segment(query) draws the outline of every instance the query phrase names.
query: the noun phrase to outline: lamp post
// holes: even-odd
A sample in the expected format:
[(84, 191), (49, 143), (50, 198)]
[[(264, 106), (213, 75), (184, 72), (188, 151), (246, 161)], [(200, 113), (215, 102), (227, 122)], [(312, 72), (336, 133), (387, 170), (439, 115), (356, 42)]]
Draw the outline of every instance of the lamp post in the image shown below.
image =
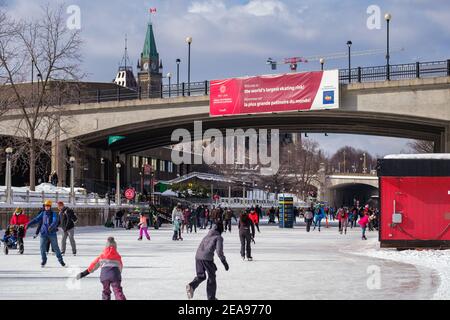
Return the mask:
[(76, 201), (75, 199), (74, 182), (74, 164), (76, 160), (74, 156), (72, 156), (69, 158), (70, 168), (70, 201), (72, 205), (75, 205)]
[(351, 83), (351, 51), (352, 41), (348, 40), (350, 41), (347, 41), (348, 51), (348, 71), (349, 83)]
[(324, 60), (324, 58), (320, 58), (320, 61), (319, 59), (321, 66), (321, 71), (325, 70), (324, 69), (325, 58)]
[(121, 165), (120, 163), (116, 163), (117, 172), (116, 179), (116, 205), (120, 206), (121, 204), (121, 199), (120, 182), (120, 173)]
[(169, 84), (169, 99), (171, 96), (171, 83), (172, 73), (168, 72), (170, 73), (167, 73), (167, 76)]
[(5, 178), (6, 190), (6, 203), (11, 205), (12, 201), (12, 192), (11, 169), (11, 156), (13, 152), (13, 148), (9, 147), (5, 149), (6, 157), (6, 174)]
[(386, 13), (384, 17), (387, 23), (387, 42), (386, 61), (386, 78), (389, 82), (390, 78), (390, 28), (390, 21), (392, 17), (393, 16), (389, 13)]
[(189, 97), (191, 93), (190, 88), (190, 78), (191, 60), (191, 45), (193, 40), (192, 37), (188, 37), (187, 36), (186, 41), (188, 44), (188, 95)]
[(180, 67), (181, 59), (177, 58), (179, 59), (176, 59), (177, 69), (177, 96), (179, 96), (179, 84), (180, 86), (179, 78), (180, 80), (179, 75), (179, 69)]

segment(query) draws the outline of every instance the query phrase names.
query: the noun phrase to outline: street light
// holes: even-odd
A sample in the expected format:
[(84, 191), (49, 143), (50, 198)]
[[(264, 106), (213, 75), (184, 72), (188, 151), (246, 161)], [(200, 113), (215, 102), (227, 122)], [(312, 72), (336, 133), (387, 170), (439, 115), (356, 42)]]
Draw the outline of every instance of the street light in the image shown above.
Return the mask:
[(188, 37), (187, 36), (186, 41), (188, 44), (188, 95), (189, 97), (191, 93), (190, 90), (190, 79), (191, 57), (191, 45), (193, 40), (192, 37)]
[(116, 179), (116, 205), (120, 206), (121, 204), (121, 200), (120, 183), (120, 171), (121, 165), (120, 163), (116, 163), (117, 172)]
[(6, 174), (5, 178), (6, 190), (6, 200), (7, 204), (11, 204), (12, 202), (12, 190), (11, 171), (11, 156), (13, 152), (13, 148), (9, 147), (5, 149), (6, 157)]
[(171, 83), (172, 73), (168, 72), (170, 73), (167, 73), (167, 76), (169, 84), (169, 99), (171, 96)]
[(348, 51), (348, 71), (349, 83), (351, 83), (351, 51), (352, 41), (348, 40), (350, 41), (347, 41)]
[(176, 58), (177, 70), (177, 96), (179, 96), (179, 70), (181, 61), (182, 60), (178, 58), (177, 60)]
[(384, 17), (387, 23), (387, 44), (386, 61), (387, 65), (386, 66), (386, 75), (388, 82), (390, 79), (390, 33), (389, 35), (390, 29), (389, 30), (390, 25), (390, 21), (392, 17), (393, 16), (389, 13), (386, 13)]
[(320, 58), (320, 61), (319, 59), (321, 66), (321, 71), (325, 70), (324, 69), (325, 58), (324, 60), (324, 58)]
[(72, 205), (75, 205), (76, 201), (75, 199), (74, 182), (74, 164), (76, 160), (74, 156), (72, 156), (69, 158), (70, 168), (70, 195), (71, 201), (70, 201)]

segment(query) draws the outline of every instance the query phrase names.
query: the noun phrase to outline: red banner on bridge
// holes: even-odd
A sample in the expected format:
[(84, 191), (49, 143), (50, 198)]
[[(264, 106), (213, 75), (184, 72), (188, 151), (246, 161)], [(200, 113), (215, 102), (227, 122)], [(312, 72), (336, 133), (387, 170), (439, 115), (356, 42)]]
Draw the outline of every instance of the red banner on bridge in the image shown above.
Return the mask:
[(290, 74), (262, 76), (211, 81), (210, 96), (210, 116), (218, 116), (238, 114), (244, 114), (309, 110), (331, 109), (339, 108), (339, 80), (338, 70), (330, 70), (332, 71), (311, 72)]

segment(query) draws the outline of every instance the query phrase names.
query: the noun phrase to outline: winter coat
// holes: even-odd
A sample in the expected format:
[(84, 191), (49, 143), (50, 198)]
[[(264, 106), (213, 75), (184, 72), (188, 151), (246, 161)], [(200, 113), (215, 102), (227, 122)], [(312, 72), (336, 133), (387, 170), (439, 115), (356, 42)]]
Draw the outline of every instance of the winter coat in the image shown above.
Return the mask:
[(40, 232), (41, 237), (54, 236), (56, 236), (58, 230), (59, 218), (57, 214), (50, 210), (51, 211), (41, 211), (41, 213), (35, 218), (28, 223), (28, 227), (35, 224), (41, 223)]
[(255, 235), (255, 229), (253, 221), (247, 216), (246, 215), (242, 215), (239, 220), (238, 226), (239, 230), (239, 234), (244, 235), (248, 233), (249, 235), (250, 233), (253, 238)]
[(67, 207), (65, 207), (60, 211), (61, 227), (65, 232), (70, 230), (74, 228), (76, 223), (78, 219), (73, 210)]
[(188, 223), (191, 215), (191, 211), (187, 209), (185, 211), (184, 209), (183, 216), (183, 221), (184, 223)]
[(140, 220), (139, 225), (141, 228), (147, 228), (148, 226), (148, 222), (146, 221), (148, 221), (146, 216), (140, 216)]
[(236, 216), (234, 214), (232, 210), (228, 209), (228, 211), (227, 209), (224, 215), (224, 219), (225, 221), (232, 220), (233, 217), (236, 221)]
[(339, 210), (338, 213), (337, 218), (338, 216), (338, 221), (347, 220), (348, 220), (349, 216), (348, 217), (348, 212), (347, 212), (344, 210)]
[(93, 273), (95, 271), (99, 268), (101, 269), (100, 281), (106, 281), (117, 282), (121, 281), (121, 274), (123, 266), (122, 260), (120, 255), (117, 250), (114, 246), (110, 246), (105, 248), (103, 252), (92, 262), (88, 268), (89, 273)]
[(358, 222), (362, 228), (366, 228), (369, 223), (369, 217), (368, 215), (364, 215)]
[(181, 218), (177, 217), (173, 222), (173, 230), (175, 231), (179, 231), (181, 227)]
[(172, 222), (174, 222), (176, 220), (177, 216), (180, 220), (183, 219), (183, 212), (180, 208), (180, 210), (176, 210), (179, 208), (175, 207), (172, 212)]
[(312, 211), (308, 210), (307, 210), (304, 216), (305, 218), (305, 219), (309, 220), (313, 219), (313, 215), (314, 216)]
[(251, 220), (252, 220), (253, 224), (259, 224), (259, 217), (256, 211), (251, 211), (249, 215), (248, 215)]
[(216, 251), (218, 256), (222, 262), (222, 263), (226, 263), (226, 258), (223, 251), (223, 237), (217, 229), (217, 225), (215, 225), (203, 239), (200, 244), (197, 250), (196, 255), (196, 259), (199, 260), (214, 261), (214, 252)]
[[(22, 226), (20, 225), (26, 226), (30, 221), (28, 216), (22, 213), (18, 215), (15, 214), (11, 217), (10, 222), (9, 224), (12, 226)], [(26, 233), (26, 227), (24, 229), (24, 233), (23, 237), (25, 237)]]

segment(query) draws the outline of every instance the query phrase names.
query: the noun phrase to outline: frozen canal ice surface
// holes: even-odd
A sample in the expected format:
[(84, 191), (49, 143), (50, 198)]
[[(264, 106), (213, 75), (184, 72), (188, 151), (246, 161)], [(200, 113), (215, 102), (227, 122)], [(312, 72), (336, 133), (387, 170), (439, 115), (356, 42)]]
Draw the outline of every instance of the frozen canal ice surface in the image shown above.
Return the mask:
[[(239, 254), (240, 247), (237, 229), (234, 224), (232, 233), (224, 233), (224, 250), (231, 269), (226, 272), (216, 255), (218, 289), (217, 296), (219, 300), (236, 299), (260, 300), (273, 299), (309, 300), (314, 299), (433, 299), (441, 284), (438, 272), (429, 265), (420, 265), (410, 261), (401, 262), (392, 257), (376, 256), (373, 252), (378, 251), (377, 232), (368, 233), (369, 241), (361, 241), (359, 228), (353, 229), (346, 235), (340, 235), (335, 227), (307, 233), (304, 226), (298, 226), (294, 229), (281, 229), (276, 226), (262, 225), (252, 252), (254, 262), (242, 261)], [(72, 257), (69, 241), (65, 260), (67, 268), (60, 267), (55, 256), (50, 254), (46, 268), (40, 268), (39, 239), (33, 239), (34, 229), (29, 229), (25, 244), (25, 254), (21, 256), (13, 251), (7, 256), (0, 252), (0, 284), (4, 291), (2, 299), (59, 299), (66, 300), (101, 299), (101, 285), (99, 281), (99, 270), (80, 281), (73, 279), (76, 274), (86, 269), (89, 264), (103, 249), (108, 236), (115, 236), (124, 264), (122, 285), (127, 298), (137, 300), (171, 300), (186, 299), (185, 285), (195, 277), (195, 252), (199, 243), (208, 230), (198, 230), (197, 234), (183, 234), (184, 241), (171, 241), (173, 231), (169, 225), (165, 225), (159, 230), (149, 229), (152, 240), (137, 241), (139, 230), (109, 229), (102, 227), (76, 228), (78, 255)], [(206, 280), (195, 292), (194, 299), (206, 299)], [(438, 298), (449, 298), (444, 295)]]

